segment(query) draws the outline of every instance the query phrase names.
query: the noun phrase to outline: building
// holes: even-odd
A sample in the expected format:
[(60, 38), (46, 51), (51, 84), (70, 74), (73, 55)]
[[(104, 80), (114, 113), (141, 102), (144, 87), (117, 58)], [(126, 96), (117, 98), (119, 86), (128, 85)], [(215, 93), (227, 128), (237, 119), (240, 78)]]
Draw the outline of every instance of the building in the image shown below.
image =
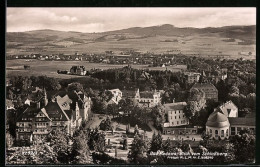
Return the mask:
[(118, 103), (122, 98), (122, 91), (121, 91), (118, 89), (111, 89), (113, 90), (109, 90), (113, 95), (113, 96), (109, 102), (107, 103), (111, 104), (109, 103), (114, 104), (112, 103), (118, 104)]
[(45, 136), (51, 132), (49, 131), (60, 129), (65, 130), (68, 134), (72, 135), (72, 134), (81, 124), (83, 120), (88, 120), (90, 112), (91, 104), (91, 100), (87, 97), (81, 92), (68, 92), (64, 95), (60, 95), (60, 93), (52, 98), (49, 102), (45, 93), (42, 99), (36, 103), (32, 103), (18, 118), (16, 122), (17, 127), (16, 134), (16, 140), (30, 140), (33, 138), (41, 137)]
[(144, 107), (153, 107), (161, 103), (161, 95), (160, 91), (155, 90), (153, 91), (145, 91), (141, 92), (140, 93), (139, 88), (136, 92), (134, 99), (136, 100), (139, 106)]
[(178, 126), (187, 125), (189, 124), (189, 120), (186, 117), (183, 110), (187, 104), (186, 102), (174, 102), (172, 103), (164, 104), (165, 111), (167, 114), (168, 121), (164, 123), (164, 127), (174, 127)]
[(200, 75), (200, 73), (190, 72), (184, 72), (184, 75), (186, 79), (187, 83), (197, 83), (199, 81), (201, 73)]
[(194, 89), (198, 89), (201, 90), (205, 93), (205, 97), (206, 101), (208, 99), (213, 99), (214, 101), (218, 101), (218, 91), (217, 89), (213, 84), (209, 83), (195, 83), (190, 90), (191, 92), (193, 88)]
[(255, 128), (255, 118), (251, 117), (238, 117), (238, 110), (236, 106), (230, 101), (228, 101), (215, 109), (214, 111), (209, 117), (206, 124), (206, 134), (208, 134), (211, 138), (218, 139), (227, 139), (231, 136), (238, 134), (242, 129), (249, 128), (254, 134)]
[(70, 70), (70, 74), (77, 75), (86, 75), (86, 70), (84, 66), (72, 66)]

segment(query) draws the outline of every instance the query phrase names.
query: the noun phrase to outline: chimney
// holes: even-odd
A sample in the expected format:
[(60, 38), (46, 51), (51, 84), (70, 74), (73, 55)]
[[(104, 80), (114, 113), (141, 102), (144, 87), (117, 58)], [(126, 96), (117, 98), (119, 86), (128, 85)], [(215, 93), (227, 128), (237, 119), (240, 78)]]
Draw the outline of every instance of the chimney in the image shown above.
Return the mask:
[(37, 109), (40, 109), (40, 102), (37, 102)]

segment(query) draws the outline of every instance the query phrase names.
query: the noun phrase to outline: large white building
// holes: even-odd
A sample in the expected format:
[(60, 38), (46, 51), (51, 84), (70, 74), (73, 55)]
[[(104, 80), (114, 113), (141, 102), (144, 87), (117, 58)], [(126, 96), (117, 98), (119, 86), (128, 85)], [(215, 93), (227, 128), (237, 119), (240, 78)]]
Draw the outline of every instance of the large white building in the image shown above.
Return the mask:
[(238, 117), (238, 109), (235, 104), (231, 101), (229, 101), (225, 103), (216, 108), (214, 111), (209, 117), (206, 124), (206, 133), (211, 137), (209, 138), (220, 139), (226, 139), (233, 135), (235, 135), (239, 133), (242, 129), (248, 128), (254, 132), (255, 128), (255, 118), (242, 117)]
[(139, 88), (136, 92), (134, 99), (137, 101), (139, 106), (144, 107), (153, 107), (161, 103), (161, 95), (160, 91), (155, 90), (153, 91), (147, 91), (141, 92), (140, 93)]
[(189, 124), (189, 120), (186, 117), (183, 110), (184, 110), (184, 107), (188, 104), (185, 102), (174, 102), (172, 103), (164, 104), (165, 110), (167, 114), (168, 120), (168, 121), (164, 123), (164, 127), (175, 127), (184, 125), (188, 125)]

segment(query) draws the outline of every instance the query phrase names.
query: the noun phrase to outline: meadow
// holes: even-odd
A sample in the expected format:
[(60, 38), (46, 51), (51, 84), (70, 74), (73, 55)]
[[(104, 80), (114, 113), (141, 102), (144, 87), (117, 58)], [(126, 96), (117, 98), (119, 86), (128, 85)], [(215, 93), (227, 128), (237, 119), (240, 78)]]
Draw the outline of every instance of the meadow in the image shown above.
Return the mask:
[[(27, 61), (24, 59), (15, 59), (13, 60), (6, 60), (6, 75), (7, 77), (11, 75), (24, 75), (22, 76), (28, 75), (26, 76), (34, 75), (36, 76), (45, 75), (49, 77), (52, 77), (64, 79), (68, 79), (77, 77), (83, 77), (81, 76), (71, 75), (61, 74), (57, 74), (57, 70), (69, 70), (73, 66), (85, 66), (86, 70), (95, 69), (93, 68), (106, 70), (107, 69), (120, 68), (126, 66), (126, 64), (118, 65), (111, 64), (97, 63), (91, 63), (84, 61), (43, 61), (39, 60)], [(148, 67), (148, 65), (130, 65), (134, 68), (139, 69), (161, 70), (166, 70), (166, 67)], [(177, 71), (181, 71), (179, 70), (184, 69), (187, 67), (184, 65), (180, 65), (176, 66), (167, 67), (168, 70)], [(24, 70), (24, 65), (29, 65), (31, 69), (27, 70)]]

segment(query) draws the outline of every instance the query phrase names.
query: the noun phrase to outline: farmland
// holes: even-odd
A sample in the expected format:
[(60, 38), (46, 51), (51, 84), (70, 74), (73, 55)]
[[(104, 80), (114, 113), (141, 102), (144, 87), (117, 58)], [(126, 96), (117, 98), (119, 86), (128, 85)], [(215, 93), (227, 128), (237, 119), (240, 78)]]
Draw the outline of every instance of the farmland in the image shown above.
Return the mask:
[(20, 54), (29, 54), (33, 53), (48, 54), (57, 54), (61, 53), (68, 54), (74, 54), (75, 52), (84, 53), (103, 53), (108, 50), (118, 53), (129, 50), (135, 50), (143, 53), (152, 52), (156, 54), (160, 54), (172, 51), (173, 54), (180, 53), (187, 55), (198, 54), (201, 56), (212, 56), (220, 54), (224, 55), (228, 55), (235, 58), (240, 57), (239, 52), (250, 52), (255, 53), (255, 26), (241, 26), (197, 29), (195, 28), (178, 28), (171, 25), (162, 25), (164, 26), (159, 26), (139, 28), (131, 28), (127, 29), (101, 33), (90, 33), (70, 32), (66, 32), (50, 30), (42, 30), (17, 33), (7, 33), (7, 55)]
[[(6, 73), (7, 77), (10, 75), (36, 75), (34, 76), (45, 75), (51, 77), (59, 78), (64, 79), (68, 79), (78, 77), (83, 77), (81, 76), (70, 75), (62, 74), (57, 74), (57, 70), (68, 70), (73, 66), (85, 66), (86, 70), (89, 70), (94, 68), (99, 69), (101, 69), (106, 70), (104, 69), (118, 68), (126, 66), (127, 65), (118, 65), (99, 63), (91, 63), (84, 61), (43, 61), (39, 60), (27, 61), (24, 59), (19, 59), (15, 60), (6, 60)], [(133, 68), (140, 69), (161, 70), (166, 70), (166, 68), (166, 67), (148, 67), (148, 65), (132, 65)], [(175, 66), (171, 66), (167, 67), (168, 71), (169, 70), (176, 71), (180, 71), (181, 69), (185, 69), (185, 65), (179, 65)], [(30, 70), (24, 70), (24, 65), (28, 65), (30, 66)]]

